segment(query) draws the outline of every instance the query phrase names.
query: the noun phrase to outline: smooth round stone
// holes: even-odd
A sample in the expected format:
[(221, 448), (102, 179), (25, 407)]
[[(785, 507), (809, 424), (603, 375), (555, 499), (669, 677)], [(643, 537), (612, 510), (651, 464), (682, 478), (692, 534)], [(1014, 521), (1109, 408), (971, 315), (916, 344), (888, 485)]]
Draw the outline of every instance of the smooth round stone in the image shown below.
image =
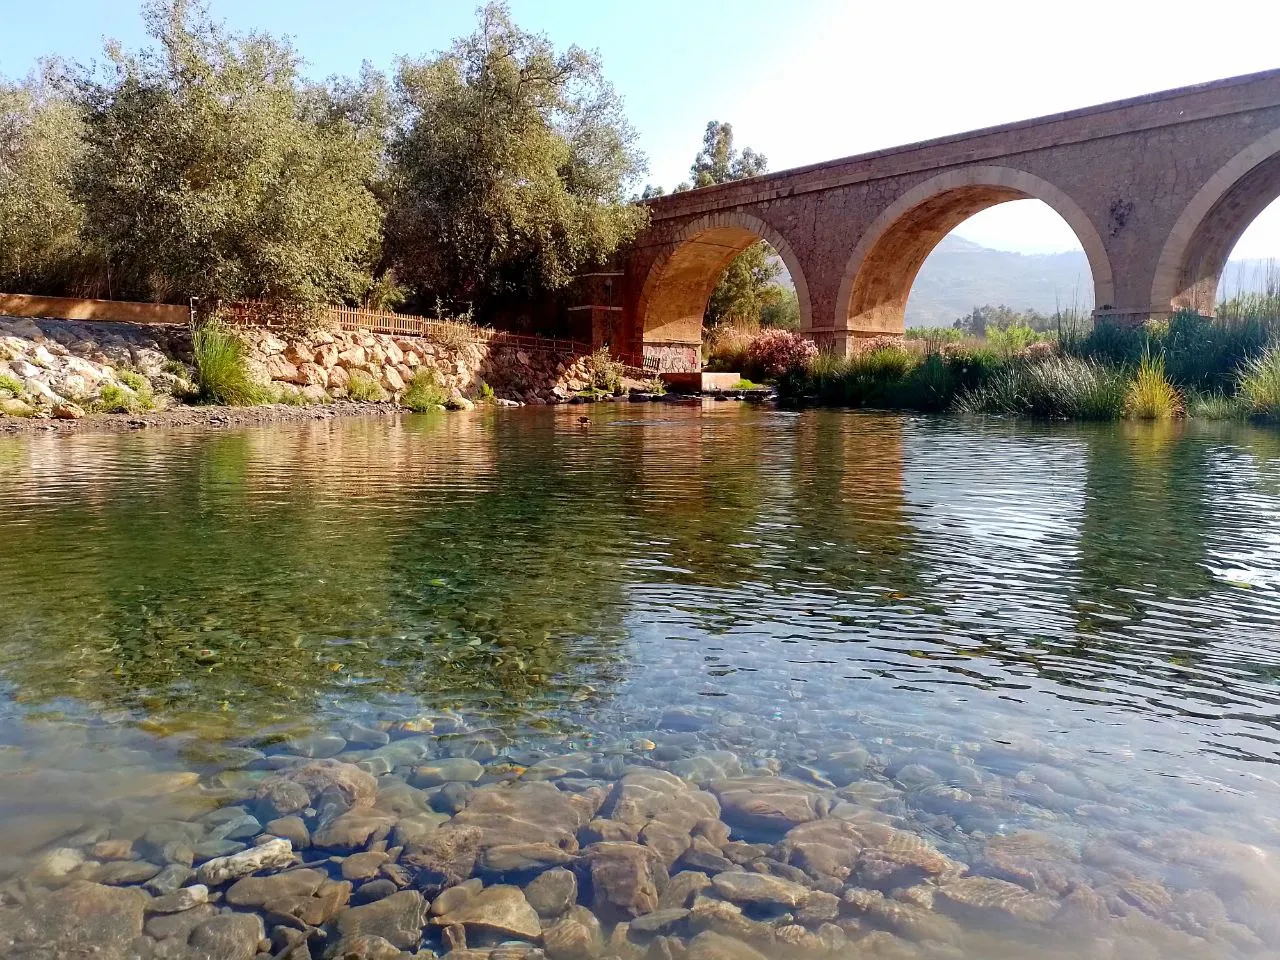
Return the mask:
[(321, 759), (334, 757), (346, 749), (347, 741), (342, 737), (332, 733), (327, 734), (317, 734), (288, 741), (285, 746), (288, 751), (295, 755), (315, 759)]
[(423, 787), (431, 787), (453, 782), (474, 783), (483, 776), (484, 768), (482, 764), (471, 758), (463, 758), (459, 757), (442, 760), (415, 768), (411, 779), (414, 786)]
[(650, 936), (668, 932), (682, 922), (689, 914), (690, 910), (682, 908), (670, 908), (656, 911), (636, 918), (630, 921), (630, 932)]

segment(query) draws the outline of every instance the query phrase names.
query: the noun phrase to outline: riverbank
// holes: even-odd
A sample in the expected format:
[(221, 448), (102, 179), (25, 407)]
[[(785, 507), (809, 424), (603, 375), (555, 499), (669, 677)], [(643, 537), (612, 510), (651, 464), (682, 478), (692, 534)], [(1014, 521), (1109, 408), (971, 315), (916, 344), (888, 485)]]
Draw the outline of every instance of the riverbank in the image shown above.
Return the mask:
[(348, 401), (334, 401), (323, 405), (299, 406), (272, 404), (242, 407), (218, 406), (176, 406), (165, 409), (140, 413), (90, 413), (78, 419), (59, 419), (0, 416), (0, 434), (68, 434), (92, 432), (112, 433), (151, 429), (218, 428), (288, 423), (298, 423), (366, 417), (397, 417), (410, 412), (396, 403), (360, 403)]

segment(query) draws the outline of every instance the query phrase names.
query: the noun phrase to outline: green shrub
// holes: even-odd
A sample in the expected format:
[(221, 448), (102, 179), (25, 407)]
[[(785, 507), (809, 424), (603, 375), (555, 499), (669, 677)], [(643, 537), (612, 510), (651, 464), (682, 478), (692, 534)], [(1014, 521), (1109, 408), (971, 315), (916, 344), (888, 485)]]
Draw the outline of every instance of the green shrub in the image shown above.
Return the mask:
[(1182, 398), (1166, 376), (1163, 357), (1154, 357), (1148, 354), (1141, 362), (1127, 388), (1124, 404), (1124, 416), (1135, 419), (1158, 420), (1174, 419), (1184, 413)]
[(1271, 421), (1280, 420), (1280, 347), (1273, 347), (1243, 363), (1239, 373), (1238, 392), (1245, 409), (1251, 417)]
[(89, 404), (95, 412), (116, 413), (137, 413), (154, 409), (154, 402), (150, 392), (136, 392), (121, 384), (107, 383), (102, 386), (98, 398)]
[(986, 335), (987, 343), (992, 350), (1006, 357), (1012, 357), (1020, 353), (1033, 343), (1038, 342), (1041, 338), (1040, 334), (1024, 323), (1015, 323), (1006, 327), (988, 328)]
[(16, 397), (23, 389), (22, 383), (12, 376), (5, 374), (0, 374), (0, 391), (6, 391)]
[(129, 370), (121, 370), (116, 372), (116, 377), (119, 381), (132, 390), (139, 393), (150, 391), (151, 387), (149, 380), (142, 374), (138, 372)]
[(193, 362), (195, 369), (195, 384), (199, 399), (206, 403), (233, 405), (250, 405), (262, 402), (266, 397), (263, 388), (254, 382), (247, 363), (244, 343), (230, 327), (218, 321), (210, 321), (198, 326), (193, 335)]
[(736, 390), (753, 390), (763, 388), (763, 385), (755, 383), (749, 379), (741, 378), (732, 385), (731, 389)]
[(491, 386), (482, 381), (480, 384), (477, 397), (477, 403), (485, 405), (494, 405), (497, 399), (494, 391)]
[(1089, 359), (1055, 356), (1037, 362), (1017, 361), (996, 372), (984, 386), (965, 391), (956, 399), (955, 408), (962, 412), (1095, 420), (1117, 419), (1123, 411), (1128, 382), (1122, 370)]
[(665, 383), (660, 376), (654, 376), (643, 381), (641, 388), (643, 392), (659, 396), (665, 395), (667, 388)]
[(280, 405), (298, 407), (311, 406), (312, 399), (300, 390), (282, 385), (270, 393), (270, 402)]
[(612, 358), (607, 347), (601, 347), (589, 356), (586, 363), (590, 387), (611, 393), (616, 393), (621, 390), (624, 371), (624, 365)]
[(435, 371), (430, 369), (420, 369), (411, 379), (401, 397), (401, 403), (413, 412), (423, 412), (444, 407), (449, 398), (448, 394), (440, 385)]
[(387, 396), (381, 385), (368, 374), (359, 370), (351, 372), (347, 388), (349, 399), (359, 402), (381, 402), (386, 400)]
[[(1132, 325), (1110, 321), (1103, 321), (1096, 324), (1089, 333), (1070, 345), (1070, 352), (1080, 357), (1119, 366), (1136, 366), (1151, 347), (1147, 329), (1141, 325)], [(1068, 344), (1063, 342), (1063, 348), (1068, 350)]]

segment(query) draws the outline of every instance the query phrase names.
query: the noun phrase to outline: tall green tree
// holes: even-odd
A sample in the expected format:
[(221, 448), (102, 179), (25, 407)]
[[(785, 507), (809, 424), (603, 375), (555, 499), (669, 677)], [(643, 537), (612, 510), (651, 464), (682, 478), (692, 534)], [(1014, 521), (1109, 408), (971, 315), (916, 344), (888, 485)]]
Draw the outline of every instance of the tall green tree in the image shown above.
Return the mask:
[[(749, 326), (760, 324), (764, 316), (783, 317), (778, 311), (787, 300), (787, 291), (779, 283), (782, 263), (767, 243), (762, 241), (751, 246), (729, 264), (710, 297), (705, 314), (705, 321), (710, 325), (733, 323)], [(703, 145), (690, 168), (691, 184), (682, 184), (679, 189), (706, 187), (761, 175), (767, 170), (767, 157), (749, 148), (739, 150), (735, 147), (733, 129), (730, 123), (712, 120), (704, 131)]]
[(691, 167), (692, 188), (699, 188), (757, 176), (767, 171), (767, 158), (748, 147), (740, 151), (735, 148), (733, 128), (729, 122), (709, 121), (705, 130), (702, 149), (697, 155)]
[(82, 237), (83, 212), (72, 193), (75, 169), (83, 154), (79, 111), (41, 74), (19, 84), (0, 84), (0, 289), (60, 294), (73, 279), (82, 277), (91, 258)]
[(561, 287), (586, 265), (603, 262), (645, 224), (647, 212), (628, 201), (628, 190), (644, 167), (618, 96), (603, 77), (598, 56), (575, 47), (557, 51), (546, 37), (519, 29), (503, 4), (492, 3), (481, 10), (478, 30), (435, 58), (401, 60), (394, 82), (401, 118), (391, 149), (394, 190), (388, 225), (390, 263), (401, 278), (415, 289), (419, 298), (485, 303)]
[(306, 304), (357, 299), (369, 288), (381, 238), (382, 210), (372, 189), (383, 153), (383, 131), (378, 128), (377, 90), (325, 89), (307, 86), (300, 77), (300, 59), (290, 44), (260, 33), (231, 34), (196, 0), (151, 0), (143, 8), (149, 34), (157, 46), (132, 53), (109, 43), (104, 68), (76, 70), (70, 81), (83, 115), (86, 149), (76, 177), (76, 191), (84, 207), (87, 233), (101, 239), (111, 268), (115, 295), (170, 301), (188, 297), (261, 298)]

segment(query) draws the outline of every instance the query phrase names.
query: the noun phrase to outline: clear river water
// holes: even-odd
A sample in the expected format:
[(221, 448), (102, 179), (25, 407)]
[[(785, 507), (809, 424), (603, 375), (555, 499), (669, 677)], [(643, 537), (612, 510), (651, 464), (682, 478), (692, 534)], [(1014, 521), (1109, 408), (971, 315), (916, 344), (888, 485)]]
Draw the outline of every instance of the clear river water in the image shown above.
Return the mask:
[[(702, 407), (624, 404), (339, 421), (248, 430), (0, 437), (0, 954), (21, 957), (217, 957), (435, 954), (741, 960), (757, 957), (1274, 957), (1280, 954), (1280, 435), (1241, 426), (1030, 424), (831, 411), (790, 412), (723, 402)], [(201, 867), (283, 835), (306, 868), (261, 897)], [(190, 910), (160, 898), (203, 882)]]

